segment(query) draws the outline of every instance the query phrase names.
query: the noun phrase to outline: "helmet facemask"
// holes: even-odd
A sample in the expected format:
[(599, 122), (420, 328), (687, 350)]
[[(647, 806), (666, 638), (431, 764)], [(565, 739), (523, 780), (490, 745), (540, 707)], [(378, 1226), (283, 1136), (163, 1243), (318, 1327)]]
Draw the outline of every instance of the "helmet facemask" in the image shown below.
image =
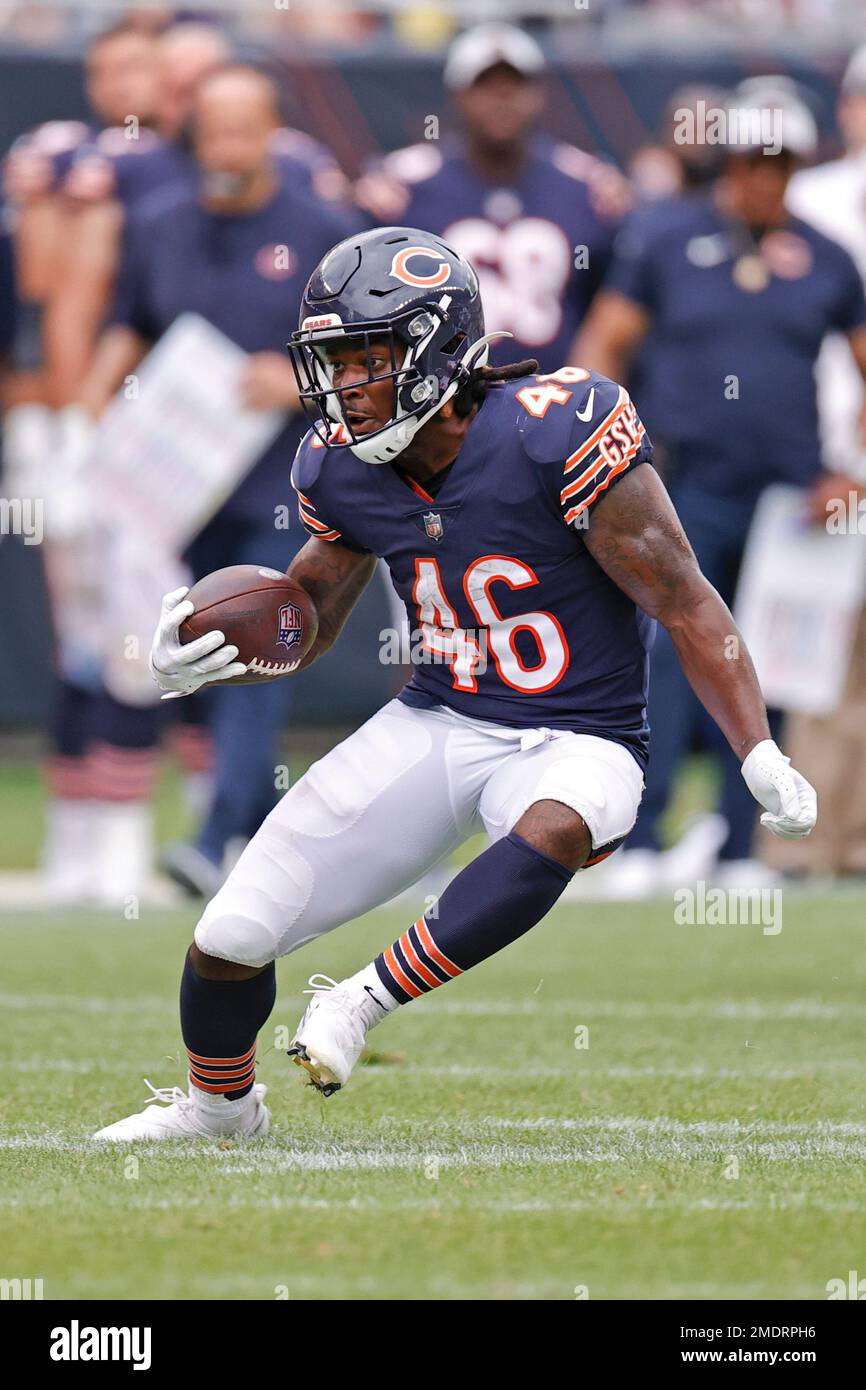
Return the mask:
[[(468, 357), (475, 367), (487, 359), (486, 341), (481, 339), (482, 353), (472, 352), (479, 344), (469, 344), (450, 330), (446, 296), (441, 303), (417, 304), (392, 318), (340, 325), (335, 315), (326, 315), (327, 321), (310, 319), (293, 335), (288, 346), (299, 387), (301, 401), (317, 437), (326, 445), (347, 445), (363, 462), (379, 464), (391, 461), (405, 449), (422, 425), (450, 399), (469, 376)], [(347, 417), (346, 393), (371, 385), (379, 385), (389, 379), (392, 384), (391, 418), (379, 428), (361, 436), (355, 433)], [(348, 386), (335, 386), (326, 347), (331, 344), (347, 343), (364, 348), (367, 362), (367, 377)], [(374, 374), (372, 355), (374, 342), (385, 342), (390, 358), (390, 370)], [(439, 371), (425, 370), (434, 356), (445, 366)]]

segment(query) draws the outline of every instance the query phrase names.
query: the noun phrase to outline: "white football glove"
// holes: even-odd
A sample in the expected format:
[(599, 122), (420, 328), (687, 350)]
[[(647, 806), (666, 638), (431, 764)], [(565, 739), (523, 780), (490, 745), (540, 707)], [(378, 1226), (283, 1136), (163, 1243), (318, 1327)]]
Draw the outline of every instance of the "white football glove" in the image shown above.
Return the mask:
[(189, 588), (181, 587), (165, 595), (149, 658), (149, 668), (158, 686), (165, 692), (163, 699), (177, 698), (193, 693), (208, 682), (229, 679), (246, 673), (246, 664), (237, 661), (238, 647), (225, 643), (224, 634), (216, 629), (186, 644), (181, 643), (179, 632), (180, 624), (195, 611), (193, 603), (185, 598)]
[(817, 818), (817, 797), (814, 789), (805, 778), (790, 766), (790, 759), (784, 756), (774, 741), (767, 739), (757, 744), (747, 756), (742, 765), (742, 774), (753, 796), (766, 810), (760, 819), (762, 825), (778, 837), (789, 839), (804, 837), (814, 828)]

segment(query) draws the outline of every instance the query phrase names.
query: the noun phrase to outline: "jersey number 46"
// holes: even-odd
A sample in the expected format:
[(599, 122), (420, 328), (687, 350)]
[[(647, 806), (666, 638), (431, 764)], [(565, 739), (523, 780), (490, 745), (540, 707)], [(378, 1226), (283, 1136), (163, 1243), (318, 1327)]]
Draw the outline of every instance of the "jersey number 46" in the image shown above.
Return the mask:
[[(504, 582), (512, 589), (520, 589), (540, 582), (531, 567), (512, 557), (494, 555), (479, 558), (468, 567), (462, 581), (465, 594), (479, 625), (473, 632), (458, 625), (456, 612), (445, 596), (437, 559), (416, 557), (413, 593), (425, 650), (449, 662), (455, 689), (472, 693), (477, 690), (477, 673), (486, 669), (489, 654), (502, 681), (512, 689), (533, 694), (548, 690), (560, 680), (568, 667), (569, 651), (566, 637), (557, 619), (549, 612), (535, 611), (508, 618), (502, 616), (489, 590), (497, 582)], [(538, 663), (527, 666), (516, 646), (515, 637), (520, 630), (530, 633), (538, 652)]]

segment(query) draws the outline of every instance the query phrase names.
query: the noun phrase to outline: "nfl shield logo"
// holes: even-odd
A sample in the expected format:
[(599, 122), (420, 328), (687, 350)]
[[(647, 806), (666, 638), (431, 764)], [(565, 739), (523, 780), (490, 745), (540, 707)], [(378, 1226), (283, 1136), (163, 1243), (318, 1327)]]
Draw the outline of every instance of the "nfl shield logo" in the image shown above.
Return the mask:
[(288, 649), (301, 639), (303, 626), (301, 612), (297, 605), (290, 603), (282, 606), (279, 611), (279, 628), (278, 643), (284, 646)]
[(432, 540), (437, 541), (442, 538), (443, 532), (443, 526), (440, 514), (431, 511), (423, 515), (422, 519), (424, 523), (426, 534)]

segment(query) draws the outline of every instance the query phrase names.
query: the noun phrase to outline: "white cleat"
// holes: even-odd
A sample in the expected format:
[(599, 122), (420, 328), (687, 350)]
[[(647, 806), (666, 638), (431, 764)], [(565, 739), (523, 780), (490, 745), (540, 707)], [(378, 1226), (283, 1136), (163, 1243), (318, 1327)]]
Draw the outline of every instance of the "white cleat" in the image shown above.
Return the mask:
[(385, 1017), (387, 1011), (369, 994), (355, 989), (351, 990), (324, 975), (312, 975), (309, 981), (310, 989), (303, 991), (313, 996), (301, 1020), (288, 1053), (298, 1065), (306, 1069), (313, 1085), (328, 1097), (346, 1084), (363, 1049), (367, 1032)]
[(239, 1101), (228, 1101), (224, 1096), (211, 1096), (191, 1086), (189, 1094), (177, 1087), (155, 1088), (149, 1081), (144, 1080), (152, 1094), (143, 1110), (102, 1128), (92, 1136), (92, 1140), (122, 1143), (145, 1140), (151, 1142), (228, 1137), (264, 1137), (269, 1131), (270, 1112), (263, 1102), (267, 1087), (256, 1083), (251, 1092)]

